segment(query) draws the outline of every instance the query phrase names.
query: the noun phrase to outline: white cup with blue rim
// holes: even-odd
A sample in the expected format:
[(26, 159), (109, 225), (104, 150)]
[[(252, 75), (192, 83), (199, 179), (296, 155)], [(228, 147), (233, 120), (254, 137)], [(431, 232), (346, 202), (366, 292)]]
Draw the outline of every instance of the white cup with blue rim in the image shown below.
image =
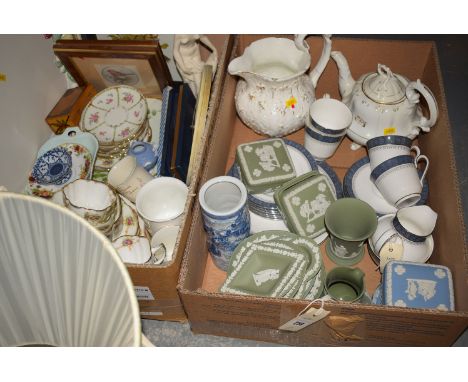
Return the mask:
[(332, 98), (326, 93), (324, 97), (313, 102), (310, 108), (310, 119), (306, 123), (304, 147), (318, 160), (324, 160), (330, 158), (335, 152), (342, 140), (352, 122), (352, 113), (348, 107), (342, 102)]
[(220, 176), (209, 180), (202, 186), (199, 192), (199, 202), (201, 207), (204, 227), (207, 237), (208, 249), (216, 266), (226, 271), (229, 265), (231, 256), (238, 244), (250, 235), (250, 216), (247, 204), (247, 190), (244, 184), (236, 178), (229, 176)]
[[(423, 182), (429, 167), (429, 159), (424, 155), (418, 155), (415, 159), (410, 155), (401, 155), (385, 160), (371, 171), (371, 179), (384, 198), (398, 209), (415, 205), (420, 199), (423, 186)], [(422, 160), (425, 162), (425, 168), (420, 178), (418, 174), (417, 163)]]
[(416, 157), (421, 155), (419, 148), (412, 145), (412, 141), (409, 137), (394, 135), (390, 135), (386, 136), (379, 136), (368, 140), (366, 144), (367, 147), (371, 171), (373, 169), (383, 162), (394, 157), (404, 155), (410, 155), (412, 150), (416, 152)]

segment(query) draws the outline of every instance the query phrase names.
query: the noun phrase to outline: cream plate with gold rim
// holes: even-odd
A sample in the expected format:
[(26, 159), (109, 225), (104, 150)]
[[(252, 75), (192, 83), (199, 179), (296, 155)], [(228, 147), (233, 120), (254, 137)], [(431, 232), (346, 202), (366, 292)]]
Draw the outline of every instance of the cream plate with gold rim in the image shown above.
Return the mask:
[(85, 108), (82, 114), (80, 124), (81, 130), (92, 133), (97, 139), (100, 146), (113, 146), (132, 139), (140, 132), (147, 117), (147, 102), (143, 95), (135, 88), (121, 85), (107, 88), (97, 94)]

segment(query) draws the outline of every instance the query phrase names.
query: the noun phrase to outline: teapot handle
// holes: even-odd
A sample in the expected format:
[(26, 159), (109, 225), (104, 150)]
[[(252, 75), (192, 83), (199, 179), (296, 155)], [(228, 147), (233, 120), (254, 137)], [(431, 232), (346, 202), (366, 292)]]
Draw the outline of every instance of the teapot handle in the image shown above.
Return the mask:
[[(324, 44), (321, 56), (319, 60), (314, 69), (309, 72), (309, 77), (314, 88), (316, 87), (318, 80), (325, 68), (329, 60), (331, 51), (331, 35), (327, 34), (323, 35), (324, 40)], [(295, 35), (295, 44), (298, 49), (304, 51), (309, 51), (309, 46), (305, 40), (306, 35), (304, 34)]]
[(425, 99), (428, 105), (430, 114), (428, 120), (426, 117), (422, 116), (419, 122), (419, 127), (425, 132), (429, 132), (431, 127), (434, 125), (438, 117), (438, 108), (436, 100), (433, 94), (427, 86), (425, 85), (419, 80), (409, 83), (406, 89), (406, 96), (410, 102), (415, 103), (419, 102), (419, 100), (415, 102), (410, 100), (415, 99), (415, 91), (421, 93)]

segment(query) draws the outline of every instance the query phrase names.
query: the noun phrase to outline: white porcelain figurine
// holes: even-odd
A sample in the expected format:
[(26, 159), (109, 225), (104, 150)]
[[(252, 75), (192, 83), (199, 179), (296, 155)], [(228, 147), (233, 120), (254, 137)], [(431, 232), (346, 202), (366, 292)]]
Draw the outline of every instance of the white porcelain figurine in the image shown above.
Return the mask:
[[(211, 65), (213, 69), (213, 77), (216, 70), (218, 59), (217, 50), (206, 35), (190, 34), (184, 34), (182, 35), (175, 35), (173, 53), (176, 65), (183, 79), (190, 87), (195, 97), (197, 98), (200, 88), (201, 78), (204, 65)], [(201, 43), (212, 52), (210, 54), (205, 62), (201, 59), (200, 48)]]

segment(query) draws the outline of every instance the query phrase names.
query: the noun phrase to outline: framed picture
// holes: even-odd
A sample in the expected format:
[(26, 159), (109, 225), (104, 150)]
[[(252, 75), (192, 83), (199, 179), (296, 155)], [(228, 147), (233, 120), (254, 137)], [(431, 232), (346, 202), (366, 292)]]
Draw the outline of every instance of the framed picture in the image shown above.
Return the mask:
[(172, 84), (172, 79), (164, 56), (158, 41), (90, 40), (58, 40), (53, 47), (55, 53), (79, 87), (91, 83), (98, 92), (107, 87), (118, 85), (128, 85), (139, 89), (146, 97), (161, 98), (164, 87)]

